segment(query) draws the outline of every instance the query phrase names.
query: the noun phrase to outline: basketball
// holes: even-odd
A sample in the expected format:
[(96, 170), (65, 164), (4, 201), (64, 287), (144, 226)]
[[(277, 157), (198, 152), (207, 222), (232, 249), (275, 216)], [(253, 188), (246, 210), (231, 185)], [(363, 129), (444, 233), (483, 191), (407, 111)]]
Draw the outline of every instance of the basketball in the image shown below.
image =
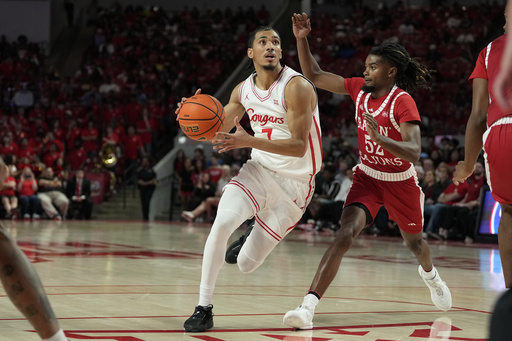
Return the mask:
[(214, 97), (206, 94), (198, 94), (189, 98), (183, 103), (179, 112), (179, 124), (181, 129), (188, 138), (200, 141), (207, 141), (213, 138), (216, 132), (220, 131), (223, 127), (225, 118), (225, 112), (223, 107), (219, 101)]

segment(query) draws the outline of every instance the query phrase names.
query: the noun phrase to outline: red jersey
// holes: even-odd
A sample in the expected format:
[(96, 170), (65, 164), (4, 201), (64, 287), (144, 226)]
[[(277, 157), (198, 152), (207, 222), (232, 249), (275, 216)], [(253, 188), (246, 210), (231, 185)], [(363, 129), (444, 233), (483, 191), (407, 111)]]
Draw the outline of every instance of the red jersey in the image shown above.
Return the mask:
[(397, 157), (372, 141), (366, 130), (366, 122), (362, 114), (368, 112), (373, 114), (379, 126), (379, 133), (396, 141), (402, 141), (400, 129), (400, 124), (404, 122), (421, 122), (420, 116), (417, 108), (415, 102), (409, 94), (396, 86), (386, 95), (376, 99), (371, 98), (371, 94), (363, 92), (361, 88), (365, 83), (363, 78), (346, 78), (344, 82), (345, 88), (350, 95), (352, 99), (356, 104), (356, 121), (358, 129), (358, 146), (361, 160), (361, 164), (379, 172), (394, 173), (405, 172), (411, 168), (412, 163), (401, 158)]
[(469, 79), (471, 85), (474, 78), (480, 78), (488, 80), (488, 90), (490, 98), (490, 102), (487, 115), (487, 126), (491, 126), (495, 121), (502, 117), (512, 115), (512, 108), (505, 112), (503, 112), (499, 106), (494, 100), (493, 85), (496, 77), (500, 70), (501, 59), (505, 45), (507, 35), (503, 35), (490, 43), (480, 52), (474, 69)]

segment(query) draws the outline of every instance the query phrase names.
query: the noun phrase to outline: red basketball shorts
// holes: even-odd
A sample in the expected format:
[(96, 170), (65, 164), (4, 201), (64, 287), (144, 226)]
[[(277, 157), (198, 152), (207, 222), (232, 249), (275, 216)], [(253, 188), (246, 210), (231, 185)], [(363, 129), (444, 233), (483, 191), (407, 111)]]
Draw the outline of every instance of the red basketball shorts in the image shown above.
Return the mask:
[(512, 204), (512, 179), (511, 175), (512, 167), (512, 116), (507, 116), (495, 122), (486, 132), (483, 137), (485, 157), (486, 163), (487, 181), (490, 187), (493, 198), (498, 202), (502, 204)]
[(392, 220), (405, 232), (413, 234), (422, 232), (423, 228), (423, 211), (424, 195), (418, 184), (416, 175), (402, 181), (388, 181), (378, 180), (368, 175), (360, 169), (356, 167), (354, 172), (353, 183), (344, 206), (354, 203), (363, 204), (369, 211), (374, 219), (380, 207), (384, 205), (388, 212), (390, 221)]

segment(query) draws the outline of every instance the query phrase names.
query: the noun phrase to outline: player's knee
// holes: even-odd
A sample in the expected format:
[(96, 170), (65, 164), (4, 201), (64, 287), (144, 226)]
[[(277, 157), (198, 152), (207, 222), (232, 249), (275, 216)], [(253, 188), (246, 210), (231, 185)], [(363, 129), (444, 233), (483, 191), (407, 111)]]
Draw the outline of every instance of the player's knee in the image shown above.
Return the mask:
[(257, 269), (262, 263), (263, 262), (258, 262), (250, 259), (246, 257), (240, 257), (237, 259), (237, 263), (240, 270), (243, 274), (247, 274), (251, 273)]
[(343, 228), (343, 227), (337, 232), (336, 239), (336, 244), (337, 248), (346, 251), (352, 247), (354, 240), (354, 234), (351, 228)]
[(420, 254), (422, 253), (423, 243), (423, 239), (415, 239), (413, 240), (407, 240), (405, 241), (407, 246), (411, 252), (412, 252), (415, 254)]

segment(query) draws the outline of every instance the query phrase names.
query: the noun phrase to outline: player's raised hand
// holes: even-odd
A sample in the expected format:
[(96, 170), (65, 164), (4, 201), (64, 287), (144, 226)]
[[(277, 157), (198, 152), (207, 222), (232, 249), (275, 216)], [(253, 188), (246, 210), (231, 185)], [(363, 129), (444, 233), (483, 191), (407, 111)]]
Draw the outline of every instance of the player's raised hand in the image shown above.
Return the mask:
[[(179, 118), (179, 112), (183, 104), (184, 103), (185, 103), (188, 98), (186, 97), (182, 97), (181, 102), (180, 101), (177, 105), (177, 109), (175, 111), (176, 116), (176, 120), (180, 119)], [(201, 88), (200, 88), (195, 92), (194, 96), (200, 94), (201, 92)]]
[(295, 37), (298, 38), (305, 38), (309, 34), (311, 30), (311, 26), (310, 19), (304, 11), (302, 14), (294, 13), (292, 17), (293, 27), (293, 32)]
[(241, 148), (250, 147), (250, 139), (253, 137), (247, 133), (245, 129), (240, 125), (239, 120), (237, 115), (234, 119), (235, 128), (236, 128), (234, 133), (217, 132), (211, 142), (214, 146), (213, 149), (217, 150), (221, 153), (234, 149)]
[(471, 166), (465, 163), (465, 161), (459, 161), (457, 165), (456, 166), (452, 181), (457, 186), (465, 181), (473, 172), (475, 168), (475, 165)]

